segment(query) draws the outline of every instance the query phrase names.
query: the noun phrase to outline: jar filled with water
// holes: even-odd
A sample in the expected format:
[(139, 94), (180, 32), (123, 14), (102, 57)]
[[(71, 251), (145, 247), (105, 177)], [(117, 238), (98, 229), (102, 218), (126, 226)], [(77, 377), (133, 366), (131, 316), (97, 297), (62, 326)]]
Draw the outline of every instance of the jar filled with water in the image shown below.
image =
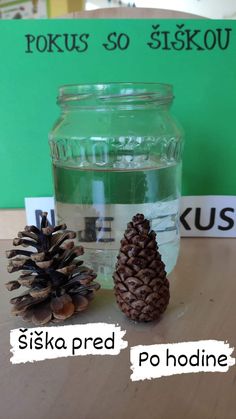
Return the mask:
[(78, 240), (85, 250), (83, 260), (87, 266), (92, 266), (98, 275), (98, 279), (105, 288), (113, 287), (112, 277), (121, 240), (127, 224), (136, 213), (142, 213), (150, 220), (152, 229), (156, 232), (160, 252), (168, 273), (172, 270), (176, 263), (179, 250), (179, 204), (181, 180), (181, 153), (182, 147), (181, 130), (170, 114), (169, 109), (173, 99), (172, 86), (158, 83), (111, 83), (113, 84), (69, 85), (60, 88), (58, 97), (61, 113), (50, 134), (49, 139), (53, 164), (56, 213), (58, 222), (65, 222), (69, 228), (76, 231)]

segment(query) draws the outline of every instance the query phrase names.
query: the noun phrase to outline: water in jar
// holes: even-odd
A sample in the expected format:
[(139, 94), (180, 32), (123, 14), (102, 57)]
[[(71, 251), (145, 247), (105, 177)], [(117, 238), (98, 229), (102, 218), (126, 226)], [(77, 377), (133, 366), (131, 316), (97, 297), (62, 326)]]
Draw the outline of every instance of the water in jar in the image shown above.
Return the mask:
[(54, 177), (56, 208), (58, 222), (66, 222), (67, 227), (76, 231), (78, 240), (85, 250), (83, 257), (85, 264), (92, 267), (97, 273), (97, 278), (105, 289), (113, 287), (112, 278), (120, 245), (127, 224), (136, 213), (143, 213), (150, 221), (151, 227), (157, 234), (158, 246), (168, 274), (176, 264), (179, 248), (179, 196), (180, 174), (181, 170), (180, 163), (162, 161), (158, 162), (149, 160), (143, 168), (138, 164), (122, 164), (118, 167), (105, 168), (95, 166), (72, 167), (66, 164), (54, 165)]

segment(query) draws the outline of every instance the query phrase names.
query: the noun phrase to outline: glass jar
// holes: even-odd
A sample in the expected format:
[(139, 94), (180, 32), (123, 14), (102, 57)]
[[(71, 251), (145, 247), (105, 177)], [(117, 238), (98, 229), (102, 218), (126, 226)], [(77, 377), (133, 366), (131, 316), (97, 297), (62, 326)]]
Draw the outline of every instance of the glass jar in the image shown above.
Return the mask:
[(87, 266), (92, 266), (97, 273), (102, 286), (106, 288), (113, 287), (112, 274), (114, 270), (120, 242), (127, 224), (136, 213), (142, 213), (150, 220), (152, 229), (156, 232), (160, 252), (168, 273), (172, 270), (176, 263), (179, 250), (179, 204), (181, 180), (181, 153), (182, 149), (181, 130), (168, 111), (173, 99), (172, 85), (158, 83), (109, 83), (111, 84), (65, 85), (59, 89), (58, 103), (61, 109), (61, 115), (55, 124), (49, 137), (53, 165), (56, 213), (58, 223), (65, 222), (69, 228), (75, 230), (79, 241), (85, 249), (84, 260)]

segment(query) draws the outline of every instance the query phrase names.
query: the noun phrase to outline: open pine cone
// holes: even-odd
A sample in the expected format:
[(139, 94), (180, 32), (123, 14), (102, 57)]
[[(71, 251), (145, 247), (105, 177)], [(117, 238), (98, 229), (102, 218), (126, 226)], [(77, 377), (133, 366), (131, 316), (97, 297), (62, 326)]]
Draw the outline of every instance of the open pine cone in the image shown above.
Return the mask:
[(18, 233), (18, 238), (13, 239), (13, 245), (18, 246), (29, 247), (33, 250), (15, 249), (6, 252), (6, 256), (10, 259), (7, 272), (11, 273), (16, 271), (23, 270), (17, 280), (10, 281), (6, 285), (7, 289), (11, 291), (23, 286), (29, 289), (19, 296), (11, 299), (10, 301), (13, 306), (12, 310), (12, 314), (22, 316), (25, 321), (31, 321), (37, 325), (45, 324), (50, 321), (60, 321), (68, 318), (74, 314), (87, 308), (89, 301), (93, 296), (95, 291), (100, 288), (99, 284), (92, 281), (96, 278), (96, 274), (90, 269), (83, 266), (83, 261), (79, 261), (75, 259), (84, 253), (83, 247), (74, 245), (75, 232), (66, 230), (65, 224), (54, 227), (50, 227), (47, 220), (47, 213), (42, 213), (41, 230), (34, 226), (26, 226), (24, 231)]
[(169, 282), (166, 277), (165, 266), (161, 259), (156, 240), (156, 235), (154, 231), (150, 231), (150, 225), (149, 221), (145, 219), (143, 214), (137, 214), (128, 225), (121, 243), (116, 270), (113, 275), (115, 287), (115, 294), (117, 302), (122, 311), (131, 319), (139, 321), (151, 321), (157, 319), (165, 310), (169, 302), (170, 295), (169, 290)]

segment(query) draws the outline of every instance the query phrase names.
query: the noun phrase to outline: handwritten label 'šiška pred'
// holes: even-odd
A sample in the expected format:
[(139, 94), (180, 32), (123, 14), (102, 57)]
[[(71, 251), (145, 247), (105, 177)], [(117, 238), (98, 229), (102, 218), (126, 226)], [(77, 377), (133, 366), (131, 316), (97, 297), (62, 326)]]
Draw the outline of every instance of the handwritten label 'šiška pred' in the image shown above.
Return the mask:
[(120, 351), (128, 346), (128, 342), (123, 339), (126, 331), (122, 331), (120, 327), (114, 324), (100, 323), (88, 323), (90, 324), (50, 327), (15, 329), (10, 332), (10, 342), (12, 347), (11, 351), (13, 355), (10, 360), (14, 364), (29, 362), (40, 361), (47, 359), (52, 359), (60, 357), (92, 355), (118, 355)]

